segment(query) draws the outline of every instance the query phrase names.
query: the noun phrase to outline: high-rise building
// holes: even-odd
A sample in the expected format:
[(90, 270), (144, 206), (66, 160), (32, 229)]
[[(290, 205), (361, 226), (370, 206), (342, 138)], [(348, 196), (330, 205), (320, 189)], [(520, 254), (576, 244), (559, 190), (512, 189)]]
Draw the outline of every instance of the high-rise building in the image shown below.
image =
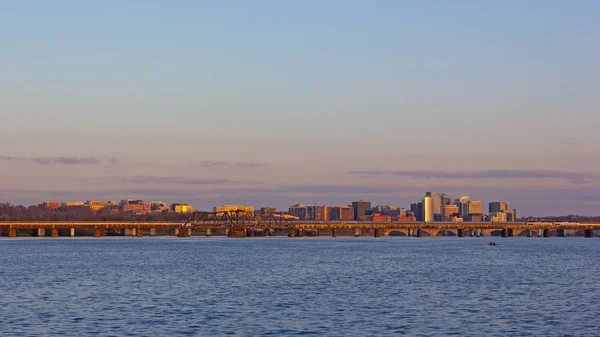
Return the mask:
[(351, 221), (354, 219), (354, 210), (352, 206), (338, 206), (336, 207), (332, 207), (330, 208), (329, 217), (330, 220)]
[(468, 215), (475, 214), (483, 214), (483, 205), (481, 201), (476, 200), (472, 200), (468, 202), (467, 201), (466, 207), (467, 205), (467, 213)]
[(463, 196), (456, 199), (455, 200), (454, 204), (458, 207), (459, 213), (461, 217), (466, 217), (468, 214), (468, 209), (467, 204), (470, 200), (470, 196)]
[(358, 221), (368, 213), (366, 212), (371, 210), (371, 202), (360, 200), (358, 201), (352, 202), (352, 206), (354, 209), (354, 221)]
[(423, 202), (421, 201), (417, 203), (416, 202), (415, 212), (415, 214), (414, 212), (417, 221), (424, 221), (423, 214)]
[(490, 202), (489, 205), (489, 213), (492, 214), (492, 213), (505, 212), (508, 210), (509, 210), (509, 203), (504, 201), (499, 201), (497, 202)]
[(307, 206), (302, 204), (296, 204), (294, 205), (290, 205), (288, 212), (290, 215), (298, 217), (301, 221), (307, 219)]
[(444, 205), (442, 209), (442, 221), (451, 221), (452, 216), (458, 216), (459, 214), (458, 206), (456, 205)]
[(441, 194), (441, 206), (442, 208), (447, 205), (451, 205), (452, 204), (452, 200), (450, 196), (445, 194)]
[(424, 205), (422, 206), (423, 212), (423, 221), (428, 222), (433, 222), (434, 220), (434, 202), (432, 197), (431, 196), (431, 192), (427, 192), (422, 204)]
[(434, 221), (440, 221), (441, 219), (442, 195), (441, 197), (440, 193), (434, 192), (428, 192), (430, 197), (432, 198), (433, 206)]
[(308, 217), (310, 220), (319, 221), (325, 221), (329, 219), (329, 207), (327, 206), (320, 206), (314, 205), (316, 206), (307, 206), (307, 211)]

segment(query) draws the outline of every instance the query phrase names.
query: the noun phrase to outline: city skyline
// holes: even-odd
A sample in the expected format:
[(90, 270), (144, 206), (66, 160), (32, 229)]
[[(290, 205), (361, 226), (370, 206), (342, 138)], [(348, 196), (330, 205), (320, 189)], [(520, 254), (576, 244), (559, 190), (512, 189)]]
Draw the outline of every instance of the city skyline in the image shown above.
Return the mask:
[(526, 3), (462, 1), (443, 3), (438, 1), (398, 2), (307, 1), (291, 3), (272, 1), (249, 3), (244, 1), (218, 2), (131, 3), (113, 0), (94, 3), (60, 0), (47, 3), (7, 2), (0, 5), (1, 46), (0, 83), (2, 120), (0, 130), (0, 202), (35, 204), (45, 200), (134, 199), (189, 202), (204, 210), (225, 203), (271, 205), (281, 208), (299, 202), (344, 205), (343, 201), (365, 199), (377, 204), (409, 205), (425, 191), (445, 191), (451, 195), (472, 195), (485, 202), (510, 199), (521, 215), (544, 216), (572, 214), (600, 215), (600, 159), (595, 137), (600, 124), (600, 71), (596, 65), (600, 49), (593, 41), (600, 31), (597, 18), (600, 2), (531, 1)]

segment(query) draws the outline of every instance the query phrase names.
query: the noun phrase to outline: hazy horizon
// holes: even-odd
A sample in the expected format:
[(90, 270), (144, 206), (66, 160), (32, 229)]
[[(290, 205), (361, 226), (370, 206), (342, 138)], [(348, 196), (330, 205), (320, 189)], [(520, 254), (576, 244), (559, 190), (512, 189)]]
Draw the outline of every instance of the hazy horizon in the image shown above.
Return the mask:
[(600, 3), (593, 1), (535, 1), (528, 2), (428, 1), (271, 1), (143, 2), (102, 1), (7, 2), (0, 5), (0, 98), (0, 202), (35, 204), (45, 201), (137, 199), (192, 203), (200, 210), (224, 203), (285, 208), (294, 203), (344, 205), (360, 199), (407, 208), (427, 191), (445, 192), (453, 197), (464, 195), (485, 202), (507, 200), (518, 215), (600, 215), (600, 156), (595, 135), (600, 126), (600, 71), (597, 65)]

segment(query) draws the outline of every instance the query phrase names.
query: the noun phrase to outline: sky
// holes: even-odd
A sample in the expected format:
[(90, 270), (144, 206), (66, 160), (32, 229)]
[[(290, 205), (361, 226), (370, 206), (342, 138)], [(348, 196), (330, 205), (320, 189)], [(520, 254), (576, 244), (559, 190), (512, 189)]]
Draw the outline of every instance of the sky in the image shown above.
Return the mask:
[(591, 0), (458, 1), (315, 1), (58, 1), (5, 1), (0, 3), (0, 202), (31, 204), (49, 201), (140, 198), (148, 201), (187, 202), (207, 210), (218, 204), (246, 204), (284, 209), (294, 203), (344, 205), (359, 199), (406, 207), (430, 190), (487, 201), (508, 200), (519, 215), (600, 215), (600, 156), (597, 133), (600, 128), (600, 43), (600, 2)]

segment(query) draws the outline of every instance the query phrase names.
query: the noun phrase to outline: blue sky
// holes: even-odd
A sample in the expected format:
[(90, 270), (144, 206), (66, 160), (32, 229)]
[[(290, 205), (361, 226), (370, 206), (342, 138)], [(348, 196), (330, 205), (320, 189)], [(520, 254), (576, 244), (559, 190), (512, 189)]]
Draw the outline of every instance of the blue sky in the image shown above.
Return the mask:
[[(431, 190), (487, 200), (508, 199), (522, 214), (598, 214), (600, 158), (595, 135), (600, 125), (598, 44), (600, 5), (597, 1), (206, 1), (55, 1), (49, 2), (17, 1), (0, 3), (0, 143), (0, 199), (33, 204), (48, 199), (87, 199), (131, 197), (190, 202), (207, 209), (218, 203), (243, 203), (284, 208), (293, 203), (345, 204), (360, 198), (380, 203), (404, 206)], [(420, 175), (389, 174), (400, 171), (422, 171)]]

